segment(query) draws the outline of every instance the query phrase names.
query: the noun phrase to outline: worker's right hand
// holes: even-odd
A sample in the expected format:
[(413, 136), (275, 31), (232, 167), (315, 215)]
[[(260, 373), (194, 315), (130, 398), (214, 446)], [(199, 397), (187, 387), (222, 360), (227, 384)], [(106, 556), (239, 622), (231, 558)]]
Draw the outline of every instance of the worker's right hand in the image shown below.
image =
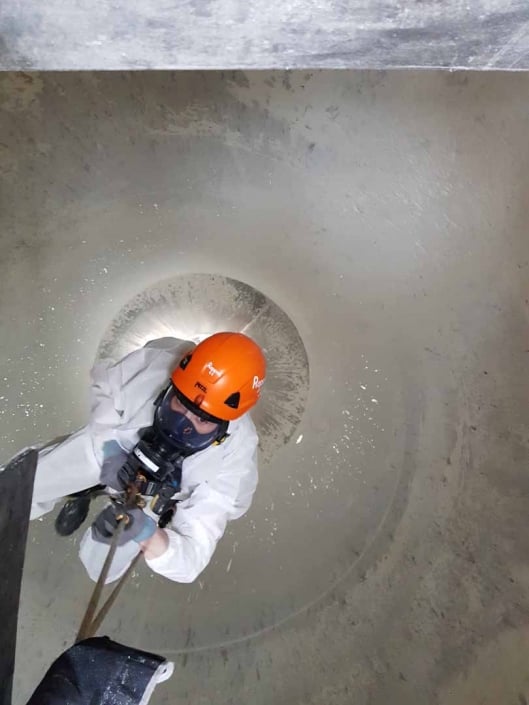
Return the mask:
[(100, 483), (120, 492), (126, 489), (128, 483), (126, 475), (120, 471), (128, 457), (128, 453), (124, 450), (115, 441), (111, 441), (104, 444), (103, 452), (104, 458), (101, 470)]
[(126, 508), (119, 504), (113, 502), (104, 508), (96, 518), (92, 524), (92, 538), (96, 541), (102, 543), (110, 544), (120, 521), (126, 521), (125, 528), (118, 540), (118, 546), (133, 540), (139, 543), (147, 540), (155, 533), (157, 526), (155, 521), (144, 513), (140, 507)]

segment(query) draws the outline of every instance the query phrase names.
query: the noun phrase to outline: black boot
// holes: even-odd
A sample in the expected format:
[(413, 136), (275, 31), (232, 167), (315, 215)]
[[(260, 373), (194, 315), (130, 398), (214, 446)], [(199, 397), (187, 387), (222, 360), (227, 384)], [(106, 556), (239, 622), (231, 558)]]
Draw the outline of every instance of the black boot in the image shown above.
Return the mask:
[(58, 534), (62, 536), (68, 536), (75, 532), (82, 524), (85, 520), (88, 514), (91, 499), (102, 494), (105, 487), (104, 485), (98, 485), (70, 495), (57, 516), (55, 522), (55, 528)]

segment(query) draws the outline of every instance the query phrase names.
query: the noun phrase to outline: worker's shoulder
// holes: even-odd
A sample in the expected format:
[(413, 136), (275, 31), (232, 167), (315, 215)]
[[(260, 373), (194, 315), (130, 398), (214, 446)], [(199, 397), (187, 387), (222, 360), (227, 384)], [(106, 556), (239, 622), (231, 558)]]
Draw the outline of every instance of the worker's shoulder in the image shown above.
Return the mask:
[(230, 422), (228, 429), (228, 437), (220, 446), (222, 453), (225, 457), (229, 457), (241, 451), (253, 453), (258, 443), (258, 434), (254, 423), (249, 413), (247, 413), (237, 420)]
[(145, 343), (143, 348), (149, 350), (158, 350), (170, 352), (170, 353), (181, 350), (185, 351), (194, 348), (195, 344), (191, 341), (170, 337), (164, 337), (160, 338), (152, 339)]
[(166, 360), (174, 361), (179, 360), (187, 353), (194, 349), (195, 344), (190, 341), (182, 340), (174, 338), (165, 337), (165, 338), (154, 339), (149, 341), (141, 348), (132, 353), (138, 360), (142, 360), (147, 365), (160, 361), (161, 365)]
[(192, 350), (194, 346), (193, 342), (166, 337), (148, 341), (143, 347), (133, 350), (116, 362), (114, 366), (124, 371), (129, 371), (133, 374), (157, 364), (163, 367), (185, 355), (187, 351)]
[(257, 436), (256, 428), (250, 413), (247, 413), (239, 418), (229, 423), (228, 433), (232, 436), (238, 437), (253, 436), (253, 435)]

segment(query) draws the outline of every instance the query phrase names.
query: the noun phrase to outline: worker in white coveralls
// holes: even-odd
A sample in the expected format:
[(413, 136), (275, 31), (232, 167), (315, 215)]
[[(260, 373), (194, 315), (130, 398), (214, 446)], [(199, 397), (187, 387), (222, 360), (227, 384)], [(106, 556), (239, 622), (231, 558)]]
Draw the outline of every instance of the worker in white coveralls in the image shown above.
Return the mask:
[[(92, 369), (91, 410), (88, 424), (65, 440), (40, 451), (35, 480), (31, 518), (36, 518), (51, 510), (59, 498), (69, 497), (56, 520), (56, 529), (65, 536), (73, 532), (87, 517), (91, 497), (105, 491), (110, 495), (109, 502), (85, 533), (80, 545), (80, 557), (92, 580), (96, 580), (125, 506), (127, 518), (107, 582), (120, 578), (140, 550), (151, 570), (177, 582), (192, 582), (208, 564), (228, 522), (241, 516), (249, 509), (257, 482), (257, 433), (248, 411), (258, 402), (267, 367), (261, 348), (248, 337), (239, 333), (217, 333), (198, 344), (167, 338), (153, 341), (117, 362), (102, 360)], [(130, 504), (131, 487), (140, 499), (139, 506)]]

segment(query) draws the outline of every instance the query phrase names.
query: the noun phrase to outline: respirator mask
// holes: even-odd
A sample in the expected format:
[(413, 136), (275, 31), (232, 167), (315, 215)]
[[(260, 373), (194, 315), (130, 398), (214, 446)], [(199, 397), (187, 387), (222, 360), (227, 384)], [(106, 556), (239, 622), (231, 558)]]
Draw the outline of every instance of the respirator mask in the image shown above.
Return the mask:
[(140, 439), (117, 474), (124, 485), (134, 484), (139, 494), (153, 497), (151, 504), (152, 511), (161, 516), (159, 526), (166, 525), (174, 512), (176, 501), (172, 500), (173, 495), (180, 491), (183, 459), (214, 444), (221, 443), (227, 436), (228, 422), (217, 419), (197, 409), (172, 385), (161, 393), (154, 403), (156, 407), (152, 426), (143, 431)]

